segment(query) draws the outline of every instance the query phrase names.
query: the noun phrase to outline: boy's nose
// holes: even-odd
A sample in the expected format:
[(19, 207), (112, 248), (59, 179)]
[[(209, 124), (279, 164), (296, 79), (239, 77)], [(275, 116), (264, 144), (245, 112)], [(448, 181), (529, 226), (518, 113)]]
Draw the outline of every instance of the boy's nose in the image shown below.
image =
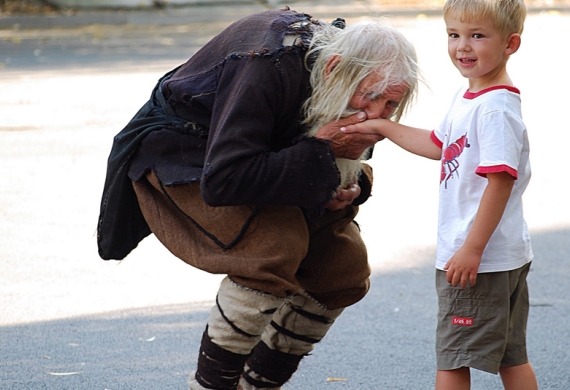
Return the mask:
[(470, 47), (468, 41), (469, 40), (463, 39), (458, 40), (457, 51), (469, 51), (470, 49)]

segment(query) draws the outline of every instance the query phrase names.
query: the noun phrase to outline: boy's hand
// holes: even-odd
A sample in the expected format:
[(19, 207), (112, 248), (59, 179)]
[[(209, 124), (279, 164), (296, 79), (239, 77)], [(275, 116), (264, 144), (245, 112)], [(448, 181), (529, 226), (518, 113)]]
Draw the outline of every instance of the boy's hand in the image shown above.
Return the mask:
[(470, 285), (475, 285), (478, 270), (481, 260), (483, 252), (502, 217), (513, 187), (515, 179), (508, 172), (487, 173), (488, 184), (482, 196), (477, 214), (470, 231), (464, 243), (448, 262), (444, 268), (447, 272), (447, 281), (454, 286), (460, 285), (464, 289), (469, 281)]
[(481, 254), (469, 252), (466, 248), (461, 247), (447, 263), (444, 268), (447, 272), (446, 278), (449, 283), (455, 287), (459, 285), (463, 288), (467, 287), (467, 285), (474, 286), (476, 282), (477, 274), (481, 259)]
[(382, 131), (382, 125), (386, 122), (390, 122), (389, 120), (383, 119), (371, 119), (363, 122), (353, 124), (349, 124), (340, 128), (340, 131), (347, 134), (352, 134), (356, 133), (361, 134), (373, 134), (384, 138)]
[(319, 129), (315, 137), (321, 139), (330, 140), (329, 145), (336, 159), (337, 158), (344, 158), (354, 160), (359, 159), (366, 149), (384, 138), (376, 133), (360, 134), (356, 134), (350, 135), (340, 131), (340, 129), (360, 122), (366, 120), (366, 114), (363, 112), (359, 112), (350, 116), (328, 124)]

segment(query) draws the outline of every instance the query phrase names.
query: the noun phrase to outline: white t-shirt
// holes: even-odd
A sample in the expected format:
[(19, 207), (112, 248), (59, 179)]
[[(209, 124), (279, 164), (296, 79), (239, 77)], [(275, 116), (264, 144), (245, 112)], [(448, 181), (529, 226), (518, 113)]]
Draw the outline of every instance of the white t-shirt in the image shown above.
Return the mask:
[(476, 216), (482, 195), (487, 185), (486, 173), (507, 172), (516, 179), (502, 219), (491, 237), (483, 255), (479, 269), (479, 273), (506, 271), (519, 268), (532, 260), (533, 254), (527, 227), (523, 216), (522, 195), (528, 184), (531, 174), (529, 159), (529, 145), (526, 128), (522, 120), (520, 96), (518, 89), (506, 86), (497, 86), (476, 93), (458, 92), (453, 101), (452, 106), (441, 125), (432, 132), (432, 140), (442, 148), (438, 236), (437, 247), (436, 268), (442, 269), (448, 261), (463, 244)]

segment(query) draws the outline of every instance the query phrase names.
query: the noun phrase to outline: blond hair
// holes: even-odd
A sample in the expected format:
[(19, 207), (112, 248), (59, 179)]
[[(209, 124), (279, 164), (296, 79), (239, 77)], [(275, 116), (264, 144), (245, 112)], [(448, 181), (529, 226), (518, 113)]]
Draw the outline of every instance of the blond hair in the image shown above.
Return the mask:
[(447, 0), (443, 8), (443, 13), (444, 19), (452, 15), (457, 15), (461, 21), (471, 21), (484, 19), (493, 21), (494, 27), (506, 37), (513, 33), (522, 34), (524, 27), (524, 23), (526, 16), (526, 7), (523, 0)]

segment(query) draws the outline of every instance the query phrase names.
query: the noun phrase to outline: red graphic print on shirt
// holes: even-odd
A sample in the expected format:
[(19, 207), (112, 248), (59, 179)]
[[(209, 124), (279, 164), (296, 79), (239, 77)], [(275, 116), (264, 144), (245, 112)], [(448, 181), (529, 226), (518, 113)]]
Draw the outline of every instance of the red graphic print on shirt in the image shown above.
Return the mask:
[(444, 150), (442, 156), (442, 163), (440, 183), (445, 181), (445, 188), (447, 188), (447, 181), (455, 175), (456, 173), (459, 177), (459, 173), (457, 171), (459, 167), (459, 163), (456, 159), (460, 156), (464, 149), (470, 147), (469, 143), (468, 145), (467, 135), (465, 134), (458, 139), (453, 143), (447, 146)]

